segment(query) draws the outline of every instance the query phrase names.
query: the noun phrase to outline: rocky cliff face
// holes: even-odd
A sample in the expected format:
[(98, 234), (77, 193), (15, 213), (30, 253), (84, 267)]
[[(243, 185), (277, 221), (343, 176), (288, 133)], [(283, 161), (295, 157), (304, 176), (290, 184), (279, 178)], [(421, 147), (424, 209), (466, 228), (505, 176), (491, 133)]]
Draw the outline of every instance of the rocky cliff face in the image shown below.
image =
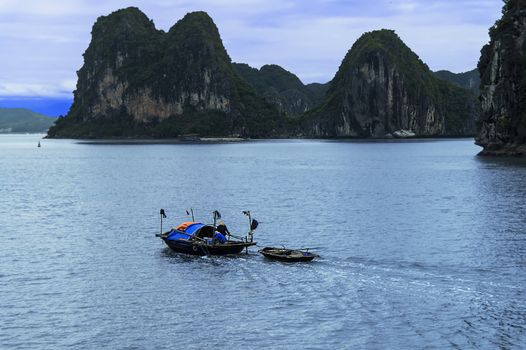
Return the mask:
[(328, 90), (327, 95), (321, 106), (304, 116), (303, 128), (307, 135), (319, 137), (387, 137), (395, 135), (436, 136), (473, 134), (476, 111), (476, 101), (467, 97), (467, 91), (436, 78), (428, 68), (400, 39), (392, 30), (381, 30), (364, 34), (353, 46), (344, 59)]
[(257, 92), (261, 96), (278, 108), (278, 110), (292, 117), (298, 116), (310, 110), (319, 104), (325, 93), (328, 86), (325, 84), (314, 84), (304, 85), (298, 77), (292, 73), (277, 65), (264, 65), (259, 69), (253, 68), (246, 64), (234, 63), (234, 68)]
[(215, 136), (267, 136), (277, 132), (282, 126), (282, 118), (276, 109), (266, 102), (233, 70), (230, 59), (222, 43), (217, 28), (209, 16), (203, 12), (189, 13), (166, 33), (156, 29), (153, 23), (138, 8), (127, 8), (99, 18), (92, 28), (92, 40), (84, 55), (84, 65), (78, 72), (78, 80), (73, 104), (67, 116), (60, 119), (48, 133), (49, 137), (91, 137), (124, 136), (173, 137), (187, 133)]
[(510, 0), (505, 3), (503, 10), (503, 16), (490, 30), (490, 43), (481, 50), (481, 56), (478, 66), (481, 77), (481, 97), (482, 113), (476, 143), (484, 148), (481, 154), (486, 155), (506, 154), (513, 155), (526, 155), (526, 2), (518, 0)]

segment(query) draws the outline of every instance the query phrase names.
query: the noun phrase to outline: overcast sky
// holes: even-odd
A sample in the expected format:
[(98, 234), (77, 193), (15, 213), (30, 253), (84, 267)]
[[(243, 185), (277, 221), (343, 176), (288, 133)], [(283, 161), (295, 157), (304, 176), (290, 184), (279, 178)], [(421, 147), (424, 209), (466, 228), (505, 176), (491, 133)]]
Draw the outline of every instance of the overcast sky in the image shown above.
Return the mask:
[(167, 30), (188, 11), (203, 10), (210, 14), (218, 27), (225, 45), (233, 61), (247, 63), (255, 67), (270, 63), (278, 64), (296, 74), (305, 82), (326, 82), (333, 77), (346, 52), (363, 32), (383, 28), (395, 29), (404, 42), (434, 70), (446, 69), (456, 72), (471, 70), (476, 67), (482, 45), (488, 42), (488, 29), (501, 16), (502, 0), (215, 0), (152, 0), (148, 1), (90, 0), (0, 0), (0, 98), (9, 96), (69, 97), (76, 84), (76, 72), (82, 65), (82, 54), (89, 44), (91, 28), (97, 17), (127, 6), (138, 6), (161, 29)]

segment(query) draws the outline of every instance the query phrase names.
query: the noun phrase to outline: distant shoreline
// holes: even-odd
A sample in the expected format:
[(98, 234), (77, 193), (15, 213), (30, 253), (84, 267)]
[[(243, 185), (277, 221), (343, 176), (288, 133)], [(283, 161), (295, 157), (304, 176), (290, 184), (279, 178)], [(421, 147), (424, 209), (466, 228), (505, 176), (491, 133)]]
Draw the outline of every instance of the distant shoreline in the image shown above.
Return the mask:
[(42, 132), (0, 132), (0, 135), (42, 135), (47, 136), (47, 133), (44, 131), (40, 131)]
[(437, 141), (456, 140), (474, 140), (474, 136), (468, 135), (466, 136), (427, 136), (396, 138), (369, 138), (347, 137), (318, 138), (308, 137), (286, 137), (264, 138), (206, 137), (192, 139), (176, 138), (120, 138), (116, 137), (108, 138), (49, 138), (49, 140), (57, 139), (62, 140), (73, 140), (83, 144), (175, 144), (194, 144), (243, 143), (250, 142), (290, 140), (299, 141), (305, 140), (335, 142), (380, 143), (384, 142), (388, 143), (407, 142)]
[[(207, 138), (193, 139), (189, 140), (177, 138), (163, 138), (159, 139), (149, 138), (108, 138), (86, 139), (75, 139), (73, 138), (68, 140), (74, 140), (78, 142), (84, 144), (196, 144), (219, 143), (237, 143), (253, 141), (255, 139), (232, 138), (222, 138), (219, 137), (215, 138)], [(49, 138), (50, 140), (57, 139), (69, 139), (67, 138)]]

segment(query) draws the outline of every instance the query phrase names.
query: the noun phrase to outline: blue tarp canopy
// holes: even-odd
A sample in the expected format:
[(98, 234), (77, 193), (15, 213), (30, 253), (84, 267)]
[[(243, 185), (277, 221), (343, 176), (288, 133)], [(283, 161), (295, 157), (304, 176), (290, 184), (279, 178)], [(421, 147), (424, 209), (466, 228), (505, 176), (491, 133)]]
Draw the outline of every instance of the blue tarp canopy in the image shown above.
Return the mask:
[(185, 231), (177, 230), (173, 230), (167, 237), (168, 240), (177, 240), (181, 239), (184, 240), (188, 240), (190, 237), (192, 235), (201, 228), (206, 225), (200, 223), (194, 223), (189, 225), (183, 230)]
[(196, 223), (189, 225), (185, 230), (186, 233), (190, 234), (194, 234), (196, 231), (205, 226), (204, 224), (200, 223)]

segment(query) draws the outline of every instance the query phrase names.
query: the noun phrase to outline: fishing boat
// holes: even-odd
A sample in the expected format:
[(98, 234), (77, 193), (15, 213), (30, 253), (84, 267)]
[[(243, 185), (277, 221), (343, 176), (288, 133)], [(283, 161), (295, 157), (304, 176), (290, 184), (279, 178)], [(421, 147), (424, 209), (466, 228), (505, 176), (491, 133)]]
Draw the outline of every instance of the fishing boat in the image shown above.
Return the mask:
[(156, 236), (162, 239), (169, 248), (176, 252), (200, 256), (209, 255), (225, 255), (238, 254), (245, 250), (248, 252), (248, 247), (256, 245), (253, 239), (254, 232), (258, 225), (257, 220), (251, 218), (249, 210), (242, 212), (249, 217), (250, 229), (245, 237), (239, 237), (229, 234), (225, 236), (221, 234), (217, 231), (216, 220), (221, 217), (218, 211), (214, 211), (214, 224), (205, 224), (195, 221), (190, 221), (184, 222), (167, 232), (162, 232), (162, 219), (166, 217), (164, 210), (161, 208), (161, 233)]
[(298, 250), (282, 248), (269, 247), (265, 247), (261, 249), (258, 252), (267, 258), (274, 260), (284, 261), (289, 262), (305, 262), (312, 261), (317, 255), (306, 250)]

